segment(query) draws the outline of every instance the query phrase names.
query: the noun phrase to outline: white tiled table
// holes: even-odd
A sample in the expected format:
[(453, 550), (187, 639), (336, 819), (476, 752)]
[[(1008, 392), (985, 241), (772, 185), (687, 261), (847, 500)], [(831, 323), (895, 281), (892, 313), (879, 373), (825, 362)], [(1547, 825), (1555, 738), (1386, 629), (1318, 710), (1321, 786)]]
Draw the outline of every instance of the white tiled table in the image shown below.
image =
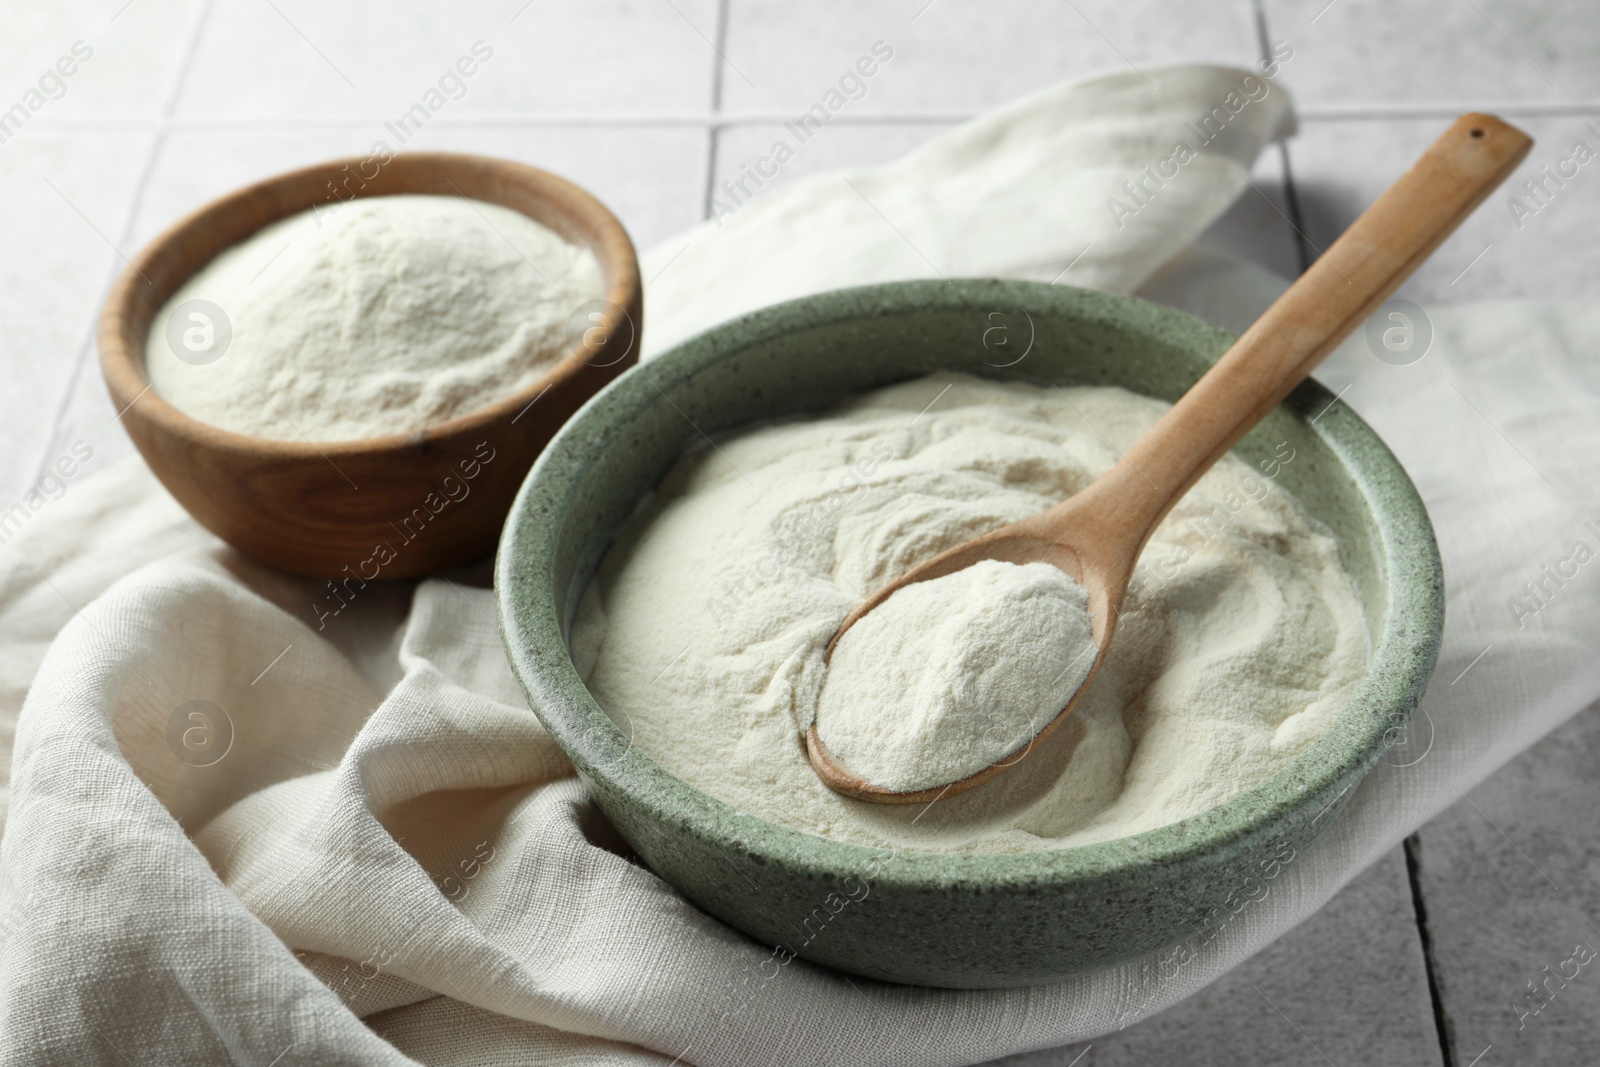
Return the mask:
[[(1270, 41), (1294, 46), (1281, 78), (1299, 100), (1301, 132), (1259, 164), (1257, 186), (1206, 238), (1288, 275), (1300, 270), (1456, 112), (1483, 107), (1515, 119), (1540, 139), (1524, 171), (1558, 160), (1580, 136), (1600, 145), (1600, 49), (1600, 20), (1590, 1), (1168, 0), (907, 0), (900, 2), (737, 0), (521, 0), (456, 5), (300, 0), (103, 0), (0, 3), (0, 108), (7, 108), (80, 39), (94, 54), (0, 151), (0, 455), (0, 507), (19, 497), (46, 464), (81, 439), (94, 449), (93, 469), (131, 452), (102, 388), (92, 346), (93, 315), (124, 256), (196, 203), (255, 177), (335, 154), (365, 153), (395, 119), (480, 39), (494, 54), (410, 143), (524, 158), (576, 178), (609, 202), (644, 248), (706, 216), (711, 193), (879, 39), (895, 48), (894, 61), (778, 177), (781, 182), (831, 167), (885, 161), (976, 113), (1048, 83), (1136, 65), (1194, 58), (1250, 64)], [(1453, 1067), (1592, 1062), (1600, 1027), (1600, 972), (1585, 972), (1522, 1024), (1513, 1006), (1581, 941), (1600, 946), (1600, 828), (1590, 816), (1600, 793), (1600, 717), (1593, 709), (1506, 768), (1348, 887), (1320, 914), (1211, 988), (1160, 1016), (1089, 1045), (1013, 1057), (1017, 1064), (1446, 1064)], [(1472, 219), (1401, 292), (1423, 303), (1503, 298), (1593, 298), (1600, 265), (1600, 162), (1594, 162), (1519, 227), (1500, 196)]]

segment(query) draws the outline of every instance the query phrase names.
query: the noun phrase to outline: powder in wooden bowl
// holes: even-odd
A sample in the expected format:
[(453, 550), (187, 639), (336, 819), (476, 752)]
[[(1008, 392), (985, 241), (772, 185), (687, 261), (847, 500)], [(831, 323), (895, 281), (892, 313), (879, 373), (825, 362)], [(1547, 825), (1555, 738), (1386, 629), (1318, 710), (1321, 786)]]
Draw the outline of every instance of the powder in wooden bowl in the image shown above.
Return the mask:
[(406, 433), (474, 411), (534, 383), (576, 343), (568, 323), (603, 292), (596, 256), (521, 213), (495, 204), (450, 196), (400, 195), (351, 200), (334, 210), (302, 213), (279, 221), (218, 256), (176, 292), (153, 321), (146, 345), (146, 368), (154, 390), (177, 408), (204, 422), (251, 436), (331, 442)]

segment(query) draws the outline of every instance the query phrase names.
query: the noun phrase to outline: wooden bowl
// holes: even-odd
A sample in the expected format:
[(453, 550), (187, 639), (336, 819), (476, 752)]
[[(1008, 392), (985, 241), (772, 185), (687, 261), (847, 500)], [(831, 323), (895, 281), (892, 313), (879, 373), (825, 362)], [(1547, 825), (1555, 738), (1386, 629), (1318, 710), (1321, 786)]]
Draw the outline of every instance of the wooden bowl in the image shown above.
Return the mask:
[[(373, 158), (336, 160), (269, 178), (210, 203), (169, 228), (134, 258), (111, 291), (100, 318), (98, 339), (104, 377), (122, 422), (152, 471), (198, 522), (249, 556), (295, 573), (352, 582), (416, 576), (481, 558), (493, 550), (510, 503), (534, 460), (560, 426), (594, 393), (638, 360), (643, 292), (634, 247), (619, 221), (587, 191), (548, 172), (513, 162), (469, 155), (418, 152), (399, 155), (379, 166)], [(539, 382), (484, 408), (416, 432), (350, 441), (280, 440), (249, 436), (204, 423), (176, 409), (149, 386), (143, 351), (153, 319), (182, 284), (220, 253), (284, 217), (333, 204), (331, 189), (342, 199), (399, 194), (462, 196), (511, 207), (594, 252), (601, 268), (603, 296), (598, 327), (574, 332), (574, 345)]]

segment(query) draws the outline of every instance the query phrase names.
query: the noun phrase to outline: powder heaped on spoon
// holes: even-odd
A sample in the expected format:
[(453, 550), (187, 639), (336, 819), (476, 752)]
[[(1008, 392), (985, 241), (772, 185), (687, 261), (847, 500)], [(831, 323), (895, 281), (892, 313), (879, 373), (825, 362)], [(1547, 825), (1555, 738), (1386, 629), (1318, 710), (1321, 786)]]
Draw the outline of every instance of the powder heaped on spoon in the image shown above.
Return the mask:
[(1066, 706), (1087, 676), (1096, 655), (1086, 589), (1050, 563), (1015, 564), (987, 559), (952, 574), (903, 587), (849, 629), (835, 647), (819, 701), (816, 723), (820, 739), (836, 763), (875, 784), (901, 793), (936, 788), (972, 775), (1020, 750)]

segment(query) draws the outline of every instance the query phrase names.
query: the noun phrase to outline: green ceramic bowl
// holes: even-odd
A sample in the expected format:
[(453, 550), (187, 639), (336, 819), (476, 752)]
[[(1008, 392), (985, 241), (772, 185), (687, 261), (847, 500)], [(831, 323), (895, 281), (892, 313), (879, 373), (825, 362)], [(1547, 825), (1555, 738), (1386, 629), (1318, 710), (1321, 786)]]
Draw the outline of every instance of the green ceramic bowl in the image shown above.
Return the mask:
[(1154, 831), (1086, 847), (1023, 854), (955, 855), (875, 849), (805, 834), (744, 814), (676, 779), (630, 742), (590, 695), (568, 656), (567, 632), (577, 601), (617, 529), (701, 431), (712, 435), (761, 420), (818, 411), (851, 394), (942, 369), (1040, 383), (1114, 385), (1173, 401), (1231, 344), (1232, 336), (1195, 318), (1137, 299), (1035, 283), (961, 280), (896, 283), (831, 292), (772, 307), (718, 326), (623, 375), (581, 409), (543, 452), (515, 502), (500, 545), (496, 578), (502, 629), (512, 664), (536, 713), (582, 774), (600, 808), (652, 869), (708, 912), (775, 949), (761, 976), (772, 977), (793, 955), (871, 978), (946, 987), (1002, 987), (1053, 981), (1187, 940), (1194, 944), (1261, 894), (1337, 811), (1404, 725), (1434, 667), (1444, 612), (1440, 561), (1428, 517), (1407, 475), (1373, 432), (1323, 387), (1306, 382), (1237, 447), (1255, 463), (1287, 440), (1297, 452), (1278, 477), (1335, 535), (1367, 613), (1373, 652), (1365, 682), (1331, 727), (1280, 774), (1214, 810)]

